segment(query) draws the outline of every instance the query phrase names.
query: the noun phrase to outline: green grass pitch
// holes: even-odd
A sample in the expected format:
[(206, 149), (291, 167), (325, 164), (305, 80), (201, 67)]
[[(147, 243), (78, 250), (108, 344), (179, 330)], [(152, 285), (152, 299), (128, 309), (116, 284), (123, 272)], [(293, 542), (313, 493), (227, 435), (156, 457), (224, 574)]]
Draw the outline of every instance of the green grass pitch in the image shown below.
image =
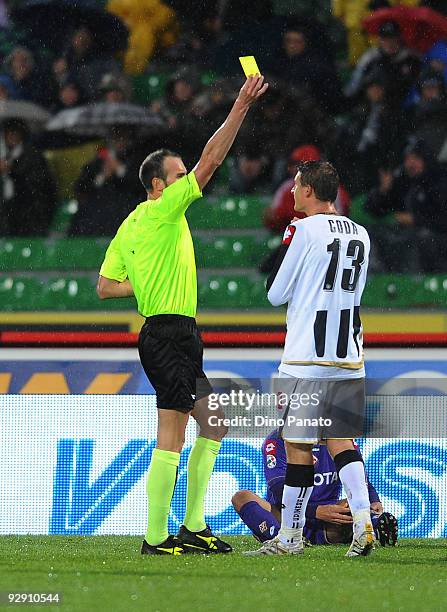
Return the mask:
[[(394, 612), (447, 610), (447, 540), (401, 540), (396, 548), (378, 548), (369, 558), (344, 559), (345, 546), (323, 546), (307, 549), (304, 556), (249, 558), (242, 557), (241, 551), (256, 547), (257, 543), (250, 537), (226, 538), (234, 545), (235, 553), (225, 556), (186, 555), (182, 557), (142, 557), (139, 553), (141, 538), (120, 536), (2, 536), (0, 540), (0, 591), (27, 592), (58, 592), (62, 594), (60, 609), (78, 611), (124, 611), (145, 610), (150, 612), (217, 611), (282, 611), (343, 612), (347, 610), (375, 612), (382, 609)], [(17, 605), (0, 608), (57, 609), (56, 605)]]

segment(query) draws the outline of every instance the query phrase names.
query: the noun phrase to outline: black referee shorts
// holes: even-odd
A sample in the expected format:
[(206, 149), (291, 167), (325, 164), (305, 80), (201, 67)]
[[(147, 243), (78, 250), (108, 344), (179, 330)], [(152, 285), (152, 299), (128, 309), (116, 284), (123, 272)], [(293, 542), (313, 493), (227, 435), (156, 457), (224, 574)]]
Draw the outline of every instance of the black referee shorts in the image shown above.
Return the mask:
[(139, 334), (138, 346), (140, 359), (144, 370), (156, 393), (157, 409), (171, 409), (185, 413), (190, 412), (194, 407), (195, 401), (207, 396), (212, 392), (212, 388), (203, 370), (203, 343), (194, 318), (180, 315), (155, 315), (147, 318)]

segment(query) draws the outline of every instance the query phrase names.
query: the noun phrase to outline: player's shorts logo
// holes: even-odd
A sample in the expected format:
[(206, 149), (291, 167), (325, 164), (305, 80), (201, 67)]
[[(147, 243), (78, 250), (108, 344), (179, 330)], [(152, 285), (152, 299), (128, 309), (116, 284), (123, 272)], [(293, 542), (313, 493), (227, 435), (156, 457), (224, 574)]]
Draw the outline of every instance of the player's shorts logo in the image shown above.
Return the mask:
[(268, 525), (267, 525), (266, 521), (264, 521), (258, 526), (261, 533), (265, 533), (268, 529)]
[(269, 455), (271, 454), (267, 455), (267, 467), (271, 469), (275, 467), (277, 463), (276, 458), (274, 455)]

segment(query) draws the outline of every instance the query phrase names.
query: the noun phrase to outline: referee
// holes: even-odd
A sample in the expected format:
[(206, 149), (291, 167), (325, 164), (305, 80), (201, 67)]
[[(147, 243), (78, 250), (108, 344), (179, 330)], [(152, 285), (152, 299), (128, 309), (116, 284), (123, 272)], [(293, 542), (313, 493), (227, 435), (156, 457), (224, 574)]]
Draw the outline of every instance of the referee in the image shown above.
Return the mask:
[[(204, 519), (204, 498), (225, 430), (209, 426), (208, 419), (210, 414), (207, 400), (211, 387), (203, 370), (203, 345), (195, 320), (197, 301), (197, 278), (192, 237), (184, 214), (188, 207), (202, 196), (202, 191), (228, 153), (250, 107), (267, 89), (263, 76), (253, 76), (246, 80), (226, 120), (207, 143), (197, 165), (188, 174), (180, 155), (164, 149), (156, 151), (147, 156), (140, 167), (139, 176), (149, 198), (142, 203), (124, 220), (108, 248), (100, 271), (97, 292), (101, 299), (136, 296), (139, 312), (147, 319), (140, 332), (138, 347), (142, 367), (156, 392), (158, 419), (157, 445), (153, 452), (147, 482), (148, 506), (148, 527), (141, 550), (142, 554), (225, 553), (232, 551), (230, 546), (212, 534)], [(184, 520), (177, 536), (168, 535), (168, 518), (187, 423), (190, 415), (197, 421), (201, 431), (189, 455), (186, 509)]]

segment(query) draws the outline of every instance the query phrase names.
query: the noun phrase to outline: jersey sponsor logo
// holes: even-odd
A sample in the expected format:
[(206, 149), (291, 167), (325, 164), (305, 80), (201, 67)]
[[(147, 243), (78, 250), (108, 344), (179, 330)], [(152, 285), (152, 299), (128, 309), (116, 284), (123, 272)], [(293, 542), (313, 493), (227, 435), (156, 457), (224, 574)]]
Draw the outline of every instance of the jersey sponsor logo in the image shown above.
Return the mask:
[(275, 440), (267, 440), (266, 442), (265, 449), (266, 453), (272, 455), (276, 455), (277, 445)]
[(314, 476), (314, 486), (328, 485), (338, 481), (338, 475), (336, 471), (332, 472), (333, 471), (329, 472), (317, 473)]
[(271, 469), (275, 467), (276, 467), (277, 461), (275, 456), (270, 454), (268, 455), (267, 456), (267, 467)]
[(292, 225), (289, 225), (286, 229), (283, 237), (282, 244), (286, 245), (290, 245), (291, 242), (293, 237), (296, 230), (296, 226)]

